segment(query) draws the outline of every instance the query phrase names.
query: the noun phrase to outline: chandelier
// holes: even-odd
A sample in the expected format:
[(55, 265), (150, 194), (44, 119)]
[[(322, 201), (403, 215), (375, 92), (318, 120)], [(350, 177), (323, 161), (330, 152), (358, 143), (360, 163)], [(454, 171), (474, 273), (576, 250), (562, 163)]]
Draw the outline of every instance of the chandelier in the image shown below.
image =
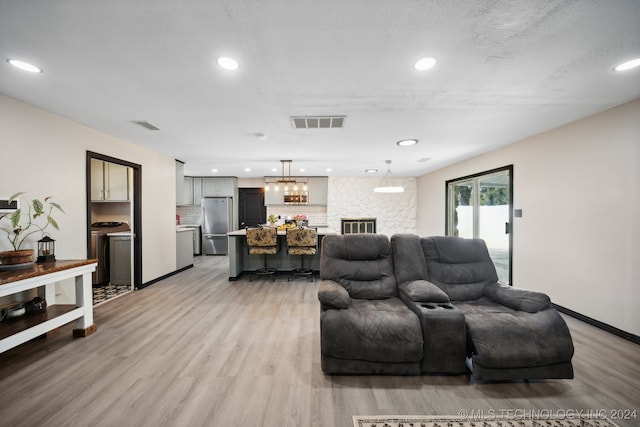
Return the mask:
[(291, 177), (291, 166), (292, 160), (280, 160), (282, 169), (282, 175), (274, 180), (272, 179), (265, 178), (265, 191), (270, 191), (272, 183), (273, 185), (273, 190), (278, 192), (282, 188), (283, 191), (291, 191), (289, 190), (297, 191), (301, 189), (303, 191), (307, 191), (307, 184), (306, 180), (299, 180), (294, 177)]
[(391, 160), (386, 160), (387, 167), (387, 171), (383, 178), (380, 186), (374, 188), (374, 192), (383, 193), (397, 193), (404, 192), (404, 187), (400, 186), (394, 186), (392, 182), (393, 177), (391, 173), (390, 168)]

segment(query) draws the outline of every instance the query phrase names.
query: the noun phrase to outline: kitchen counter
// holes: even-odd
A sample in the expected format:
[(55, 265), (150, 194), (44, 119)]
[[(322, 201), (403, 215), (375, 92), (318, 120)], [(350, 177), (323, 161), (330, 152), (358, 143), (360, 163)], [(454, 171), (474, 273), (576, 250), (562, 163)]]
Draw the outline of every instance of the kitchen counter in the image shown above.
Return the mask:
[[(241, 229), (227, 233), (229, 237), (229, 281), (237, 280), (244, 272), (252, 272), (264, 266), (264, 258), (261, 256), (248, 254), (248, 248), (246, 244), (246, 229)], [(286, 236), (286, 230), (278, 230), (278, 236), (280, 251), (275, 255), (268, 255), (267, 262), (269, 267), (274, 267), (283, 272), (288, 272), (295, 268), (300, 267), (300, 256), (287, 255)], [(330, 234), (337, 234), (334, 230), (327, 228), (318, 228), (318, 249), (315, 256), (304, 256), (304, 266), (312, 269), (315, 271), (319, 271), (322, 242), (323, 237)]]

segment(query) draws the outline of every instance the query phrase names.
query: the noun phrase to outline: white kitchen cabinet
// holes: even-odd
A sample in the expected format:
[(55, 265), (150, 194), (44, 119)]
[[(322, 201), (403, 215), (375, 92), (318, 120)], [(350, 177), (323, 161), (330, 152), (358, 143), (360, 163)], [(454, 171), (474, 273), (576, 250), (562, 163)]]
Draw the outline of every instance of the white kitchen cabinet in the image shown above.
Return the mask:
[(182, 196), (183, 196), (180, 202), (181, 205), (192, 205), (196, 204), (194, 201), (194, 177), (183, 177), (183, 181), (182, 183), (183, 189)]
[(176, 233), (176, 270), (180, 270), (189, 266), (193, 265), (193, 229), (179, 229)]
[(235, 178), (203, 178), (202, 182), (203, 190), (203, 197), (233, 197), (234, 193), (235, 185)]
[(96, 159), (91, 159), (91, 201), (129, 201), (129, 176), (128, 167), (121, 165)]
[(308, 205), (314, 205), (325, 206), (327, 205), (328, 185), (328, 177), (310, 177), (308, 184)]
[(273, 187), (272, 186), (269, 190), (264, 192), (265, 196), (265, 206), (274, 205), (280, 205), (284, 204), (283, 197), (283, 192), (281, 188), (280, 191), (275, 191)]
[(184, 170), (184, 164), (176, 159), (175, 164), (176, 188), (176, 205), (182, 205), (185, 199)]

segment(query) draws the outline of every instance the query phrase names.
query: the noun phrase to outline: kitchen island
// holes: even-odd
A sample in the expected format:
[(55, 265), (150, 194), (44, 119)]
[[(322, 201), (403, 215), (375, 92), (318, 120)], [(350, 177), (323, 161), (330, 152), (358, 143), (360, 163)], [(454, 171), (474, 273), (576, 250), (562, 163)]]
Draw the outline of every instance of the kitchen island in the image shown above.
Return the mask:
[[(244, 272), (251, 273), (264, 266), (264, 257), (260, 255), (249, 255), (246, 240), (246, 230), (242, 229), (227, 233), (229, 237), (229, 281), (237, 280)], [(296, 268), (300, 267), (300, 255), (287, 255), (286, 234), (286, 230), (278, 230), (279, 253), (275, 255), (267, 255), (267, 261), (268, 267), (273, 267), (282, 272), (288, 272)], [(318, 236), (318, 249), (315, 256), (304, 256), (304, 266), (319, 272), (320, 262), (320, 256), (322, 244), (322, 239), (325, 235), (332, 234), (336, 234), (336, 232), (328, 228), (317, 228)]]

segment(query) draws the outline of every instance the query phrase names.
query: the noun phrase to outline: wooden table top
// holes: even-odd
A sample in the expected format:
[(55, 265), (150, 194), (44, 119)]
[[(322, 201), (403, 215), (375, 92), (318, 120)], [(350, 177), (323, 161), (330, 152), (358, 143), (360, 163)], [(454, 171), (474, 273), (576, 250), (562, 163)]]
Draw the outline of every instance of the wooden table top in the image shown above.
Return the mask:
[(6, 284), (22, 280), (47, 274), (65, 270), (90, 264), (97, 263), (97, 259), (87, 259), (83, 260), (60, 260), (44, 263), (36, 263), (31, 267), (16, 270), (12, 270), (0, 272), (0, 285)]

